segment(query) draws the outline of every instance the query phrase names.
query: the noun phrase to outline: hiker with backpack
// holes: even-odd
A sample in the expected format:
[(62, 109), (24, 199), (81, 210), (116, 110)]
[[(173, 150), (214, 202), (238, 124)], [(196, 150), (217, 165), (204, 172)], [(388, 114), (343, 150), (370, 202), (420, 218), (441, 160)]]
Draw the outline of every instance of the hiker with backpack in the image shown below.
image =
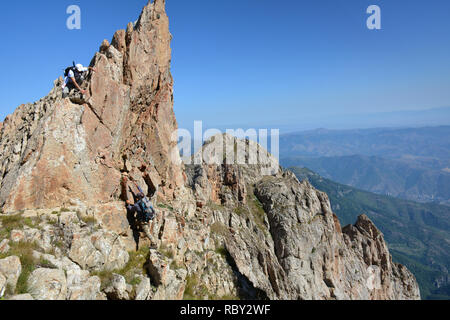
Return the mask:
[[(150, 229), (150, 225), (156, 216), (156, 212), (151, 202), (145, 195), (142, 189), (137, 183), (133, 181), (136, 188), (139, 191), (135, 193), (131, 187), (129, 189), (133, 195), (134, 201), (133, 205), (130, 199), (126, 199), (126, 206), (128, 214), (132, 219), (135, 225), (139, 225), (151, 243), (150, 248), (156, 248), (156, 242), (151, 234)], [(125, 195), (127, 194), (126, 189), (127, 184), (128, 180), (125, 176), (122, 181), (122, 186), (125, 191)]]
[(81, 64), (76, 64), (73, 61), (73, 66), (66, 68), (64, 72), (64, 81), (62, 86), (63, 92), (63, 98), (67, 97), (72, 89), (77, 89), (84, 95), (86, 94), (86, 90), (81, 89), (81, 85), (86, 78), (87, 77), (86, 73), (91, 70), (91, 71), (96, 72), (95, 68), (89, 67), (85, 67)]

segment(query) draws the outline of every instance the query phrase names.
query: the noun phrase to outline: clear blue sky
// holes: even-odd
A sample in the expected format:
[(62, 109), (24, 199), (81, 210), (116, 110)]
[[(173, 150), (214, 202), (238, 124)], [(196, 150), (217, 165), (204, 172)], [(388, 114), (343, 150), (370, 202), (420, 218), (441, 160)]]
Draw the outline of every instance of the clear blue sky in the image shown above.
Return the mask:
[[(167, 0), (167, 9), (171, 23), (173, 57), (172, 70), (175, 81), (175, 111), (181, 127), (191, 127), (193, 120), (203, 120), (210, 126), (232, 124), (301, 124), (304, 119), (351, 114), (425, 109), (450, 105), (450, 1), (364, 0), (226, 0)], [(110, 40), (115, 30), (125, 28), (128, 22), (136, 20), (147, 0), (41, 1), (22, 0), (1, 2), (0, 19), (3, 29), (0, 54), (2, 73), (0, 79), (0, 121), (22, 103), (35, 101), (49, 93), (52, 83), (73, 60), (87, 65), (104, 38)], [(382, 30), (372, 32), (366, 28), (366, 8), (372, 4), (380, 5), (382, 12)], [(66, 8), (72, 4), (80, 5), (82, 12), (82, 29), (77, 32), (66, 29)]]

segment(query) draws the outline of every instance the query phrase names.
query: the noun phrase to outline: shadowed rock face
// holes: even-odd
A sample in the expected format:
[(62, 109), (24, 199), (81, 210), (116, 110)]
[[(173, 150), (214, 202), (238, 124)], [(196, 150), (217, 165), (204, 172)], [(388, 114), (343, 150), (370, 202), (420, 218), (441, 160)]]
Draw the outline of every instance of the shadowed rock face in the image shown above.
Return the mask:
[[(96, 69), (85, 85), (90, 94), (84, 98), (74, 94), (62, 100), (59, 79), (50, 93), (38, 102), (21, 106), (0, 125), (0, 205), (5, 213), (13, 213), (24, 209), (23, 218), (38, 219), (36, 229), (23, 226), (0, 241), (8, 253), (8, 242), (24, 241), (36, 244), (35, 254), (51, 262), (55, 269), (38, 268), (28, 280), (33, 299), (179, 299), (183, 298), (320, 299), (420, 299), (419, 290), (414, 277), (405, 267), (393, 263), (383, 236), (366, 216), (361, 216), (355, 225), (342, 228), (332, 211), (327, 195), (315, 189), (307, 181), (299, 182), (293, 174), (282, 170), (276, 160), (255, 142), (242, 140), (226, 135), (214, 137), (205, 144), (205, 154), (213, 158), (218, 145), (231, 146), (220, 160), (227, 160), (242, 144), (248, 152), (241, 156), (246, 164), (231, 162), (182, 166), (172, 134), (178, 126), (173, 112), (172, 79), (170, 72), (170, 36), (164, 0), (156, 0), (146, 6), (136, 23), (116, 32), (111, 42), (104, 40), (90, 64)], [(132, 232), (121, 195), (120, 179), (125, 174), (131, 176), (149, 193), (157, 192), (160, 207), (150, 231), (156, 240), (157, 250), (147, 251), (144, 265), (136, 265), (134, 270), (140, 281), (132, 286), (123, 275), (114, 274), (108, 286), (100, 286), (100, 280), (94, 273), (122, 269), (128, 264), (139, 244), (145, 243), (137, 230)], [(16, 276), (20, 264), (0, 270), (0, 288)], [(56, 285), (62, 289), (54, 293), (46, 289)], [(251, 161), (256, 155), (263, 155), (256, 164)], [(50, 284), (47, 280), (48, 275), (57, 279)]]
[(147, 189), (149, 184), (160, 185), (159, 194), (162, 198), (172, 199), (183, 188), (184, 182), (181, 165), (174, 164), (178, 158), (177, 152), (171, 152), (177, 142), (171, 140), (171, 135), (178, 127), (173, 111), (173, 81), (170, 71), (171, 48), (168, 21), (163, 0), (158, 0), (147, 5), (135, 25), (130, 23), (126, 30), (116, 31), (111, 45), (105, 40), (90, 64), (98, 71), (92, 74), (87, 84), (89, 95), (84, 99), (62, 99), (59, 87), (61, 79), (55, 82), (55, 87), (48, 96), (35, 103), (20, 106), (14, 113), (6, 118), (0, 129), (0, 204), (6, 212), (28, 209), (60, 206), (75, 198), (87, 203), (108, 202), (120, 196), (119, 184), (122, 172), (126, 172), (138, 181)]

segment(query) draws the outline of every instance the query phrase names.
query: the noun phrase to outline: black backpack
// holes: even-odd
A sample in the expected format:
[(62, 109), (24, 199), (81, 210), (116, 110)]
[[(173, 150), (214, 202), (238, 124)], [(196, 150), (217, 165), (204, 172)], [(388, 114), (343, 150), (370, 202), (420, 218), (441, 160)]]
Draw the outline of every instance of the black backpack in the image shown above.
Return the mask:
[(73, 71), (75, 79), (79, 85), (81, 81), (81, 74), (77, 69), (75, 65), (75, 62), (73, 62), (73, 66), (71, 66), (65, 69), (64, 73), (64, 77), (67, 77), (70, 71)]
[(140, 207), (143, 215), (144, 216), (140, 217), (142, 221), (147, 222), (147, 223), (155, 218), (155, 211), (150, 201), (145, 197), (137, 202)]

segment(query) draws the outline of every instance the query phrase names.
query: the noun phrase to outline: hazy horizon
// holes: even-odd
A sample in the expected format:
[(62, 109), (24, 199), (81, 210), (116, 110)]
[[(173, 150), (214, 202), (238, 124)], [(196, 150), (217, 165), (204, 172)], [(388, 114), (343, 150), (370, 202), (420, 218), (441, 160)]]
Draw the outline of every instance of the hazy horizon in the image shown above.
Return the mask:
[[(450, 107), (441, 107), (422, 110), (413, 110), (372, 113), (334, 116), (332, 117), (317, 118), (309, 117), (308, 121), (300, 121), (297, 123), (276, 123), (276, 120), (272, 123), (238, 123), (221, 125), (212, 123), (203, 123), (203, 130), (214, 128), (223, 131), (227, 129), (242, 129), (246, 130), (251, 128), (258, 129), (279, 129), (281, 134), (285, 134), (322, 129), (331, 130), (348, 130), (386, 128), (414, 128), (427, 127), (446, 126), (450, 125)], [(179, 128), (193, 131), (193, 123), (179, 122)]]

